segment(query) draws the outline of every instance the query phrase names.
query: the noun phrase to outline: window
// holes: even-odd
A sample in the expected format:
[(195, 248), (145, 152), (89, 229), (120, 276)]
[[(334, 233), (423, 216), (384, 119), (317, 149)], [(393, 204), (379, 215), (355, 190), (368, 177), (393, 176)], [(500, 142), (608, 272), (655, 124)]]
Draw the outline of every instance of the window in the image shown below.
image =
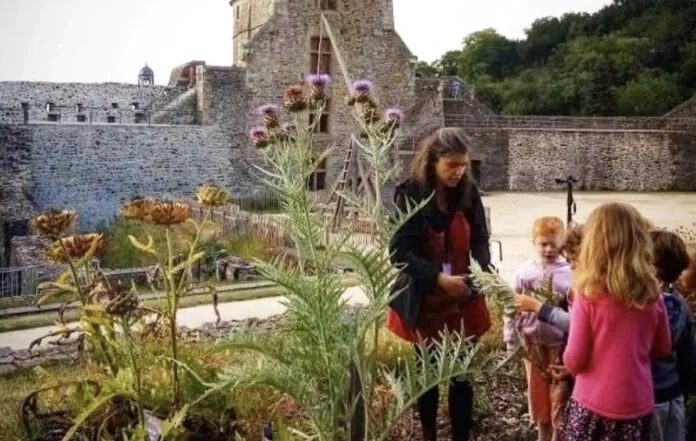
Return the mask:
[(82, 122), (80, 123), (86, 122), (87, 119), (85, 114), (78, 114), (77, 117), (77, 122)]
[[(322, 113), (319, 117), (319, 121), (314, 128), (314, 133), (322, 133), (326, 134), (329, 133), (329, 117), (331, 100), (327, 98), (325, 106)], [(315, 122), (317, 117), (317, 113), (309, 113), (309, 122), (312, 126)]]
[(110, 116), (107, 116), (107, 123), (115, 123), (116, 121), (116, 117), (112, 115), (108, 115)]
[(328, 38), (312, 37), (310, 47), (310, 62), (309, 73), (314, 74), (321, 74), (319, 73), (331, 74), (331, 48), (331, 42)]
[(240, 7), (238, 6), (236, 6), (235, 11), (235, 19), (238, 20), (239, 20), (240, 16)]
[(307, 188), (311, 191), (318, 191), (326, 189), (326, 158), (324, 158), (307, 180)]
[(336, 10), (337, 8), (337, 0), (318, 0), (319, 6), (321, 10)]

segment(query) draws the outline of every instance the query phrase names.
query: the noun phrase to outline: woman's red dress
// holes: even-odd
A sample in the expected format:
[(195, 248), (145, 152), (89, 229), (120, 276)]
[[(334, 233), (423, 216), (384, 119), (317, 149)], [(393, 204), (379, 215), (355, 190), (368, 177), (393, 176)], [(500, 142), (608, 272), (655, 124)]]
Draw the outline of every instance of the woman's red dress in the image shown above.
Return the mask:
[[(437, 286), (426, 294), (422, 304), (416, 329), (410, 329), (395, 310), (389, 309), (387, 317), (387, 328), (402, 339), (414, 343), (440, 340), (440, 333), (445, 331), (458, 333), (467, 337), (481, 337), (491, 326), (490, 315), (484, 298), (480, 295), (473, 297), (468, 296), (454, 297)], [(452, 257), (451, 270), (453, 275), (463, 275), (468, 273), (470, 262), (470, 225), (463, 212), (459, 211), (453, 217), (448, 227), (450, 252)], [(445, 233), (427, 229), (427, 259), (441, 266), (446, 263)]]

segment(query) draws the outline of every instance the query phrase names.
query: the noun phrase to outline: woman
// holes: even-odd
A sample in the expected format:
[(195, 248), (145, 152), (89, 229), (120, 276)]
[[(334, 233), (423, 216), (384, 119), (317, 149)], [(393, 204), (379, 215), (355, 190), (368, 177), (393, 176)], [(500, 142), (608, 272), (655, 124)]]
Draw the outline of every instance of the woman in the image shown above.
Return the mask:
[[(455, 332), (477, 339), (490, 328), (490, 317), (484, 299), (470, 291), (463, 276), (469, 272), (470, 254), (485, 269), (490, 267), (489, 238), (482, 201), (477, 187), (470, 178), (469, 167), (468, 142), (460, 129), (441, 128), (423, 139), (412, 163), (410, 177), (396, 189), (395, 204), (401, 212), (430, 198), (427, 205), (410, 218), (395, 234), (390, 245), (394, 264), (403, 268), (395, 284), (395, 290), (403, 289), (392, 303), (387, 320), (387, 327), (397, 335), (412, 343), (426, 343), (439, 340), (441, 332)], [(452, 381), (449, 390), (449, 409), (452, 416), (452, 441), (468, 440), (472, 424), (473, 402), (473, 388), (467, 381)], [(425, 441), (436, 441), (436, 420), (439, 397), (439, 390), (435, 387), (417, 401)]]

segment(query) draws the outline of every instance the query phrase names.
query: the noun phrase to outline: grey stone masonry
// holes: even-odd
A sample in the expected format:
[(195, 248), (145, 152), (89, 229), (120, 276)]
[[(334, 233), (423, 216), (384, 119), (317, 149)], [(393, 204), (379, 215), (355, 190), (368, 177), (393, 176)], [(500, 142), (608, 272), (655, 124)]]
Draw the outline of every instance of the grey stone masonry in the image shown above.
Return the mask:
[[(24, 158), (25, 181), (37, 210), (68, 207), (77, 210), (80, 216), (78, 226), (81, 230), (94, 228), (98, 223), (112, 219), (118, 207), (124, 200), (140, 195), (177, 198), (191, 197), (199, 184), (213, 182), (224, 187), (244, 188), (244, 183), (237, 182), (229, 171), (229, 147), (225, 136), (214, 126), (89, 126), (30, 125), (21, 127), (21, 136), (5, 136), (12, 142), (0, 146), (2, 155), (7, 151)], [(0, 126), (0, 139), (7, 133), (16, 133), (16, 126)], [(10, 180), (8, 190), (3, 186), (2, 191), (16, 193), (11, 185), (21, 185)]]
[(172, 100), (181, 93), (184, 89), (161, 86), (142, 86), (118, 83), (103, 83), (99, 84), (81, 83), (16, 82), (0, 82), (0, 123), (23, 123), (22, 102), (29, 106), (29, 122), (47, 122), (78, 123), (80, 114), (85, 115), (87, 121), (91, 118), (96, 122), (106, 123), (110, 116), (119, 122), (135, 122), (135, 111), (132, 107), (135, 102), (139, 109), (157, 109)]

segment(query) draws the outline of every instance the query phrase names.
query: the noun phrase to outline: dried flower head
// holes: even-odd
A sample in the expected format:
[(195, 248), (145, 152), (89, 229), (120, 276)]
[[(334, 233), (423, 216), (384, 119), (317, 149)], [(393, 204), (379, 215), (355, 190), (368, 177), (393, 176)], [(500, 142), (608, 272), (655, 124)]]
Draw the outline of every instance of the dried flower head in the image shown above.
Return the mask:
[(269, 142), (269, 136), (268, 132), (265, 127), (257, 126), (252, 129), (249, 133), (250, 138), (255, 147), (259, 148), (263, 148), (267, 146)]
[(304, 91), (303, 86), (299, 85), (294, 85), (287, 88), (284, 94), (283, 105), (286, 111), (295, 113), (304, 111), (307, 107), (304, 97)]
[(70, 210), (51, 210), (37, 216), (31, 220), (31, 227), (34, 232), (39, 235), (55, 240), (72, 231), (74, 227), (77, 217), (76, 211)]
[(139, 306), (139, 300), (137, 294), (130, 287), (124, 286), (112, 286), (105, 279), (97, 284), (90, 295), (97, 299), (104, 307), (105, 312), (111, 316), (122, 317), (132, 316), (136, 313)]
[(153, 223), (157, 225), (170, 226), (180, 224), (191, 218), (191, 209), (187, 204), (178, 202), (166, 201), (157, 201), (155, 203), (150, 217)]
[(120, 214), (124, 219), (139, 220), (147, 220), (151, 214), (155, 201), (150, 198), (146, 198), (136, 197), (123, 204), (120, 209)]
[(278, 127), (279, 123), (279, 117), (280, 111), (277, 105), (271, 104), (267, 104), (260, 107), (256, 110), (256, 114), (262, 117), (264, 123), (266, 127), (270, 129)]
[(385, 119), (394, 126), (398, 127), (402, 123), (404, 118), (404, 114), (402, 110), (398, 108), (390, 108), (385, 111)]
[(104, 239), (102, 234), (90, 233), (92, 234), (82, 234), (59, 239), (48, 246), (45, 252), (46, 259), (51, 262), (56, 263), (68, 263), (69, 260), (78, 260), (84, 258), (90, 253), (92, 257), (98, 255), (104, 248)]
[(206, 184), (198, 188), (197, 195), (197, 201), (203, 205), (212, 207), (217, 206), (224, 206), (229, 199), (229, 193), (225, 190), (219, 187), (214, 185)]

